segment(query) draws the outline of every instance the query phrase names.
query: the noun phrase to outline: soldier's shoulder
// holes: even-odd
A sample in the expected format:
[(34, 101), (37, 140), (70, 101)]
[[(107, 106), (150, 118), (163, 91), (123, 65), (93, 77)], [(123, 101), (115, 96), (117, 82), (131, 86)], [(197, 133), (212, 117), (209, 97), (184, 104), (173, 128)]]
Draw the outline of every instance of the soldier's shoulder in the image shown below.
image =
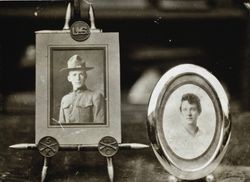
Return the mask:
[(94, 96), (99, 94), (99, 93), (93, 90), (89, 89), (86, 90), (82, 93), (92, 96)]
[(64, 102), (69, 102), (70, 101), (72, 97), (72, 93), (71, 92), (63, 96), (61, 101)]
[(93, 91), (93, 98), (98, 99), (99, 98), (103, 98), (103, 94), (102, 93), (97, 91)]
[(85, 90), (82, 94), (82, 96), (86, 97), (87, 95), (87, 98), (98, 98), (103, 97), (103, 94), (102, 93), (98, 91), (95, 91), (89, 89)]

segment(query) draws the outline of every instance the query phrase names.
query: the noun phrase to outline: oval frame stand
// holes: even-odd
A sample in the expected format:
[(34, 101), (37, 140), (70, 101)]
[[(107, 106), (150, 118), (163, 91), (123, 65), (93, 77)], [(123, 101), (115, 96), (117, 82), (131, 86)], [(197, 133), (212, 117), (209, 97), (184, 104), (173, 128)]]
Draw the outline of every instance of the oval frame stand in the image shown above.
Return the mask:
[[(202, 67), (190, 64), (184, 64), (175, 67), (166, 72), (157, 83), (152, 93), (149, 103), (147, 117), (148, 134), (150, 139), (153, 150), (157, 158), (164, 168), (172, 175), (183, 180), (196, 180), (210, 175), (214, 171), (221, 161), (226, 151), (231, 135), (231, 126), (228, 97), (226, 93), (219, 81), (212, 74)], [(186, 97), (195, 97), (197, 101), (187, 100), (186, 104), (190, 106), (195, 106), (198, 113), (197, 116), (186, 116), (182, 107)], [(191, 120), (195, 123), (196, 128), (201, 134), (194, 135), (189, 137), (187, 128), (192, 125)], [(184, 118), (182, 123), (180, 118)], [(204, 141), (204, 147), (201, 141)], [(198, 120), (193, 119), (197, 117)]]

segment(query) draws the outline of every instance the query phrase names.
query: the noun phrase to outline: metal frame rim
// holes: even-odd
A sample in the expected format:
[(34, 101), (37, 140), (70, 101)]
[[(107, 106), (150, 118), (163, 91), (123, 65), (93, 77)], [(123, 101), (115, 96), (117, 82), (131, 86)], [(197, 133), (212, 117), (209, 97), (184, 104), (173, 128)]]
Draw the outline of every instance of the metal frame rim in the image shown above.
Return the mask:
[[(204, 177), (213, 171), (218, 166), (224, 155), (226, 151), (229, 141), (231, 134), (231, 124), (228, 104), (229, 106), (228, 98), (225, 91), (220, 83), (215, 76), (214, 76), (205, 69), (199, 66), (191, 64), (184, 64), (175, 67), (166, 72), (161, 78), (156, 85), (153, 91), (149, 102), (148, 111), (148, 119), (147, 123), (148, 127), (148, 134), (151, 141), (151, 145), (156, 156), (159, 161), (167, 171), (181, 179), (189, 180), (198, 179)], [(180, 75), (183, 74), (189, 74), (191, 73), (199, 75), (203, 78), (210, 83), (211, 88), (213, 88), (215, 93), (218, 97), (218, 103), (221, 107), (222, 120), (216, 122), (221, 122), (221, 127), (219, 140), (214, 153), (205, 164), (196, 170), (192, 171), (184, 171), (175, 167), (172, 160), (164, 151), (165, 150), (159, 137), (159, 129), (157, 129), (157, 122), (159, 122), (156, 109), (159, 104), (159, 98), (162, 92), (165, 91), (164, 88)]]

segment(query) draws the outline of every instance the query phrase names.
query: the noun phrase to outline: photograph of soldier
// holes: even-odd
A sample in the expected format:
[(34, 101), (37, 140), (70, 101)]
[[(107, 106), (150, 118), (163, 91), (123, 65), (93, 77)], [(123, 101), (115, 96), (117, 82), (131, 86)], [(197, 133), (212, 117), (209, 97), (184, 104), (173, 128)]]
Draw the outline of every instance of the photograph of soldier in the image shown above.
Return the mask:
[(67, 123), (75, 123), (79, 124), (86, 123), (104, 123), (104, 99), (103, 95), (99, 92), (93, 91), (87, 88), (85, 83), (87, 78), (87, 72), (95, 68), (93, 67), (87, 67), (85, 60), (80, 57), (79, 55), (75, 54), (68, 59), (67, 63), (67, 67), (60, 70), (68, 72), (67, 80), (71, 83), (72, 87), (72, 91), (66, 95), (62, 97), (61, 102), (59, 116), (59, 120), (58, 122), (62, 124)]

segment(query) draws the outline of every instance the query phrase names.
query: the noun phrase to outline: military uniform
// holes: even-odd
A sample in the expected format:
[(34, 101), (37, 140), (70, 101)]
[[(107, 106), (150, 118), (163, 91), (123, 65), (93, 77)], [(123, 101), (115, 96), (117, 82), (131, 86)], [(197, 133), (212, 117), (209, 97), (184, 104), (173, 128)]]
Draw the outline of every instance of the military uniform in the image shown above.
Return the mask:
[[(59, 118), (59, 123), (104, 123), (104, 99), (102, 94), (89, 90), (85, 85), (82, 85), (81, 87), (64, 96), (61, 101), (61, 104)], [(93, 69), (93, 67), (87, 67), (85, 61), (78, 55), (72, 55), (67, 62), (67, 68), (64, 68), (60, 70), (63, 71), (69, 71), (67, 72), (73, 71), (80, 70), (85, 72), (89, 70)], [(68, 76), (68, 82), (69, 80), (72, 84), (74, 90), (74, 81), (72, 81), (72, 77), (71, 77), (70, 81)], [(78, 77), (77, 83), (81, 81)], [(80, 78), (83, 79), (85, 78)]]
[(84, 87), (74, 91), (73, 91), (66, 95), (62, 98), (60, 111), (59, 120), (60, 123), (104, 123), (104, 99), (101, 93), (94, 92), (90, 90), (85, 87)]

